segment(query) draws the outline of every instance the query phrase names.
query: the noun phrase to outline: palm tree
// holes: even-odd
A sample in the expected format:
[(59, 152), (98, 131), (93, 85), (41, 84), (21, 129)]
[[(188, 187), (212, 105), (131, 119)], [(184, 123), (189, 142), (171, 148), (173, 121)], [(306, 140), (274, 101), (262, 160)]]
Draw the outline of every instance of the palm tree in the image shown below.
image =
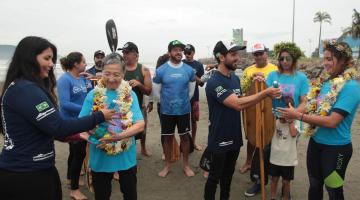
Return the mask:
[[(319, 11), (315, 14), (315, 16), (313, 20), (314, 23), (319, 22), (320, 24), (319, 41), (318, 45), (318, 49), (320, 50), (321, 38), (322, 27), (322, 23), (325, 22), (331, 24), (331, 17), (327, 12), (323, 12)], [(318, 51), (318, 56), (320, 56), (320, 51)]]
[[(354, 11), (352, 18), (352, 22), (351, 26), (346, 28), (343, 30), (343, 34), (340, 36), (339, 40), (343, 40), (346, 36), (350, 35), (354, 38), (352, 39), (360, 39), (360, 14), (356, 9), (352, 10)], [(358, 48), (359, 53), (358, 54), (358, 60), (360, 60), (360, 45)]]

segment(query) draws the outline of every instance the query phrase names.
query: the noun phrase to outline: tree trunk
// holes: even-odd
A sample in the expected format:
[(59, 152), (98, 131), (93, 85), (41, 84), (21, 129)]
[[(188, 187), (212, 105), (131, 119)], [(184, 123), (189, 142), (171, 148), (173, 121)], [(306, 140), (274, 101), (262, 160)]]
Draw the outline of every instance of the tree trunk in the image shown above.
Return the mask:
[(322, 21), (320, 21), (320, 29), (319, 36), (318, 49), (318, 57), (320, 57), (320, 49), (321, 39), (322, 25)]

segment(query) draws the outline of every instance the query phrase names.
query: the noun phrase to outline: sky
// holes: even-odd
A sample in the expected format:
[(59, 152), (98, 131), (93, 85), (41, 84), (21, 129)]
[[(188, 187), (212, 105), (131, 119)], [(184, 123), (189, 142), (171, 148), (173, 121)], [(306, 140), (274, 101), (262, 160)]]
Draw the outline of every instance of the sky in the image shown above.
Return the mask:
[[(138, 45), (140, 56), (140, 62), (147, 63), (155, 63), (158, 57), (167, 52), (167, 46), (170, 41), (177, 39), (185, 43), (190, 43), (194, 45), (196, 50), (195, 58), (211, 57), (213, 48), (217, 41), (222, 40), (232, 41), (232, 28), (244, 28), (244, 39), (248, 41), (248, 52), (252, 44), (259, 42), (272, 49), (274, 44), (283, 41), (291, 41), (293, 0), (183, 0), (179, 1), (161, 0), (132, 0), (128, 1), (116, 0), (0, 0), (0, 44), (9, 44), (16, 45), (24, 36), (33, 35), (44, 37), (54, 43), (57, 47), (60, 55), (64, 56), (73, 51), (78, 51), (84, 54), (88, 62), (92, 62), (94, 50), (102, 49), (107, 53), (111, 52), (105, 35), (105, 24), (108, 19), (114, 19), (119, 37), (118, 47), (123, 46), (127, 41), (131, 41)], [(318, 46), (319, 23), (313, 23), (314, 14), (318, 11), (327, 11), (332, 18), (332, 23), (323, 25), (322, 38), (335, 38), (342, 34), (342, 29), (350, 25), (354, 7), (360, 11), (360, 0), (296, 0), (295, 19), (295, 41), (308, 56)]]

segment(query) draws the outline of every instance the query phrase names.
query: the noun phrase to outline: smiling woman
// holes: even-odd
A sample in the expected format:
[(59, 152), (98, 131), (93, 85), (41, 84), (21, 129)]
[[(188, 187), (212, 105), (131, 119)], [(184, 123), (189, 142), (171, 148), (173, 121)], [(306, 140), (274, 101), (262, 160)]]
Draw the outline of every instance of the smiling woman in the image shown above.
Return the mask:
[(54, 45), (45, 39), (33, 36), (22, 39), (17, 46), (10, 64), (1, 96), (1, 115), (4, 137), (4, 147), (0, 155), (0, 193), (2, 199), (12, 199), (16, 200), (25, 199), (49, 199), (58, 200), (62, 199), (61, 183), (55, 164), (54, 138), (59, 138), (64, 137), (92, 129), (98, 124), (110, 119), (115, 112), (113, 110), (103, 109), (86, 117), (66, 120), (61, 117), (57, 107), (57, 100), (54, 90), (56, 83), (53, 68), (56, 58), (57, 49)]

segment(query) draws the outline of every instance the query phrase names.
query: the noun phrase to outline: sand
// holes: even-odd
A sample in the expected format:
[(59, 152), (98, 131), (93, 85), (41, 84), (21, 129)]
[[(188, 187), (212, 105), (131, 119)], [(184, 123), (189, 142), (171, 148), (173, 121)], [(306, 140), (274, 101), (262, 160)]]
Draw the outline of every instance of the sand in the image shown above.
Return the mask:
[[(163, 162), (161, 159), (162, 149), (160, 143), (160, 128), (156, 110), (149, 114), (149, 120), (147, 140), (147, 147), (152, 151), (153, 156), (149, 158), (142, 156), (138, 154), (138, 200), (166, 200), (170, 199), (179, 200), (198, 200), (202, 199), (204, 186), (206, 180), (203, 176), (198, 164), (202, 152), (198, 151), (194, 152), (190, 158), (190, 163), (196, 174), (195, 177), (189, 178), (185, 177), (182, 171), (181, 161), (174, 164), (171, 172), (167, 178), (161, 178), (156, 175), (163, 166)], [(345, 198), (349, 200), (355, 200), (359, 199), (360, 172), (359, 173), (360, 163), (359, 147), (360, 139), (360, 108), (357, 115), (353, 123), (352, 131), (353, 139), (353, 154), (347, 171), (345, 185)], [(292, 182), (291, 191), (293, 199), (307, 199), (308, 180), (306, 166), (306, 150), (308, 139), (300, 138), (298, 149), (299, 164), (295, 169), (295, 180)], [(240, 174), (238, 169), (241, 167), (245, 159), (246, 141), (245, 144), (241, 149), (236, 168), (233, 178), (231, 190), (231, 199), (260, 199), (260, 195), (249, 198), (244, 197), (244, 191), (249, 188), (252, 184), (249, 178), (249, 173), (244, 174)], [(68, 149), (68, 144), (59, 142), (56, 142), (56, 166), (58, 169), (62, 180), (63, 196), (65, 200), (69, 200), (69, 190), (66, 184), (66, 176)], [(208, 130), (207, 126), (208, 118), (208, 113), (206, 101), (202, 93), (200, 108), (201, 108), (200, 119), (198, 126), (198, 135), (197, 140), (199, 144), (206, 145)], [(112, 196), (111, 200), (122, 199), (118, 182), (113, 181)], [(94, 199), (93, 195), (88, 191), (86, 187), (80, 187), (81, 191), (90, 199)], [(266, 188), (269, 199), (269, 184)], [(1, 136), (0, 148), (3, 144)]]

